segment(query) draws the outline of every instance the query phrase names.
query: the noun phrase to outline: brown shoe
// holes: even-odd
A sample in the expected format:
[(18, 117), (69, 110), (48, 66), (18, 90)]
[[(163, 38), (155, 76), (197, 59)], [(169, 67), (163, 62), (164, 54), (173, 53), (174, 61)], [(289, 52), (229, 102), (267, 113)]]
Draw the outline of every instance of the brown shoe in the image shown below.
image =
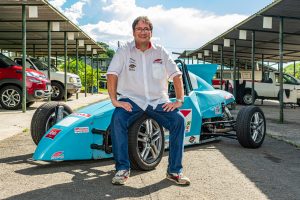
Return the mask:
[(188, 177), (185, 176), (181, 173), (167, 173), (166, 178), (176, 183), (176, 184), (183, 185), (190, 185), (190, 181)]

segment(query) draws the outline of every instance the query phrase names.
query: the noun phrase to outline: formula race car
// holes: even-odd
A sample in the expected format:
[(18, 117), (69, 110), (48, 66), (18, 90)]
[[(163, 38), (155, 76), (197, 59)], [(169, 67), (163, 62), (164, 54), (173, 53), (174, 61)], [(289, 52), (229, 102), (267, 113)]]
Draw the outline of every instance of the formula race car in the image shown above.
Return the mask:
[[(225, 91), (214, 89), (209, 83), (217, 69), (217, 65), (210, 64), (202, 65), (191, 65), (187, 66), (183, 62), (176, 60), (178, 66), (182, 72), (185, 96), (183, 105), (180, 110), (185, 119), (185, 138), (184, 143), (186, 146), (205, 142), (221, 136), (236, 139), (243, 147), (250, 148), (257, 148), (261, 146), (264, 140), (266, 131), (266, 123), (264, 114), (260, 108), (253, 106), (248, 106), (241, 109), (238, 114), (236, 120), (232, 116), (229, 109), (230, 105), (234, 103), (235, 100), (232, 94)], [(54, 161), (100, 159), (113, 157), (110, 134), (110, 124), (111, 118), (114, 108), (109, 99), (86, 107), (74, 112), (67, 105), (55, 102), (49, 102), (42, 105), (35, 111), (31, 124), (31, 132), (33, 141), (38, 145), (33, 156), (33, 160)], [(144, 115), (129, 126), (128, 138), (131, 167), (135, 169), (148, 170), (154, 169), (160, 162), (162, 158), (164, 150), (168, 148), (169, 144), (169, 131), (161, 126), (158, 121), (153, 120), (146, 115)], [(173, 83), (169, 81), (169, 94), (172, 101), (176, 100)]]

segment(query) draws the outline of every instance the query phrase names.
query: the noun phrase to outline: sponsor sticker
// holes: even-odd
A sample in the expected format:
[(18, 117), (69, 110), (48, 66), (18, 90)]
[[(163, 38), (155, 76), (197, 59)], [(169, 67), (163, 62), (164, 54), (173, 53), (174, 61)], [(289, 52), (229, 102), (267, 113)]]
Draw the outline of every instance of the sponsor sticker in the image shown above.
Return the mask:
[(50, 131), (45, 137), (49, 138), (53, 140), (56, 136), (57, 134), (58, 136), (58, 134), (61, 130), (60, 129), (52, 128)]
[(55, 152), (51, 157), (52, 160), (63, 159), (64, 159), (64, 151), (57, 151), (59, 152)]
[(74, 133), (78, 134), (81, 133), (89, 133), (89, 127), (75, 127), (74, 129)]
[(90, 114), (82, 113), (74, 113), (71, 115), (78, 116), (85, 117), (88, 118), (92, 116)]
[(190, 132), (192, 119), (192, 109), (184, 109), (180, 110), (180, 111), (184, 117), (185, 119), (185, 130), (186, 134), (188, 132)]
[(191, 143), (195, 143), (196, 137), (192, 136), (189, 138), (189, 142)]
[(215, 109), (215, 114), (221, 114), (221, 107), (220, 106), (216, 106)]

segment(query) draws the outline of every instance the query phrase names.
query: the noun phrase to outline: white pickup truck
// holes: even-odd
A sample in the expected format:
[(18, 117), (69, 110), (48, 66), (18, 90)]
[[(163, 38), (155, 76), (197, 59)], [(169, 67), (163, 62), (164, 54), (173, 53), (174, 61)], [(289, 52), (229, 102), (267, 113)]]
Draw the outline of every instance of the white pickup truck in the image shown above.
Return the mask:
[[(64, 72), (62, 72), (58, 71), (55, 67), (51, 66), (50, 73), (50, 78), (52, 89), (52, 94), (51, 99), (54, 100), (62, 100), (64, 96), (65, 91), (64, 82)], [(81, 81), (78, 75), (71, 73), (67, 73), (67, 98), (69, 98), (75, 93), (80, 92), (80, 90), (82, 86)], [(29, 56), (26, 60), (26, 66), (27, 68), (31, 68), (42, 72), (48, 77), (48, 68), (47, 64), (35, 58), (31, 58)], [(22, 65), (22, 58), (17, 57), (12, 59), (14, 60), (14, 61), (20, 65)]]
[[(255, 71), (255, 80), (254, 85), (255, 95), (255, 99), (263, 99), (261, 100), (268, 99), (279, 100), (279, 90), (280, 86), (279, 81), (279, 71), (266, 71), (262, 77), (262, 71)], [(287, 74), (283, 74), (283, 78), (284, 100), (289, 98), (289, 96), (293, 93), (295, 97), (295, 103), (300, 104), (300, 80), (299, 80), (292, 76)], [(245, 80), (245, 87), (241, 93), (239, 93), (241, 100), (243, 104), (250, 105), (252, 102), (251, 88), (252, 88), (252, 71), (240, 71), (239, 76), (240, 80), (240, 84)], [(229, 80), (229, 84), (233, 86), (233, 70), (224, 70), (223, 75), (223, 80), (225, 81)], [(212, 85), (219, 90), (220, 86), (217, 81), (220, 77), (220, 72), (217, 73), (213, 82), (217, 85)]]

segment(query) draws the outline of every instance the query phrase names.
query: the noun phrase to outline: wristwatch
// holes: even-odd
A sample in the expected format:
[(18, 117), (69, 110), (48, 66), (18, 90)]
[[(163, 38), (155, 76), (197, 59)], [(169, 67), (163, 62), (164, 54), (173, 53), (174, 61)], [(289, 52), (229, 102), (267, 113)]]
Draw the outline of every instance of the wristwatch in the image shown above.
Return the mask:
[(182, 103), (183, 104), (185, 102), (183, 101), (185, 100), (176, 98), (176, 101)]

